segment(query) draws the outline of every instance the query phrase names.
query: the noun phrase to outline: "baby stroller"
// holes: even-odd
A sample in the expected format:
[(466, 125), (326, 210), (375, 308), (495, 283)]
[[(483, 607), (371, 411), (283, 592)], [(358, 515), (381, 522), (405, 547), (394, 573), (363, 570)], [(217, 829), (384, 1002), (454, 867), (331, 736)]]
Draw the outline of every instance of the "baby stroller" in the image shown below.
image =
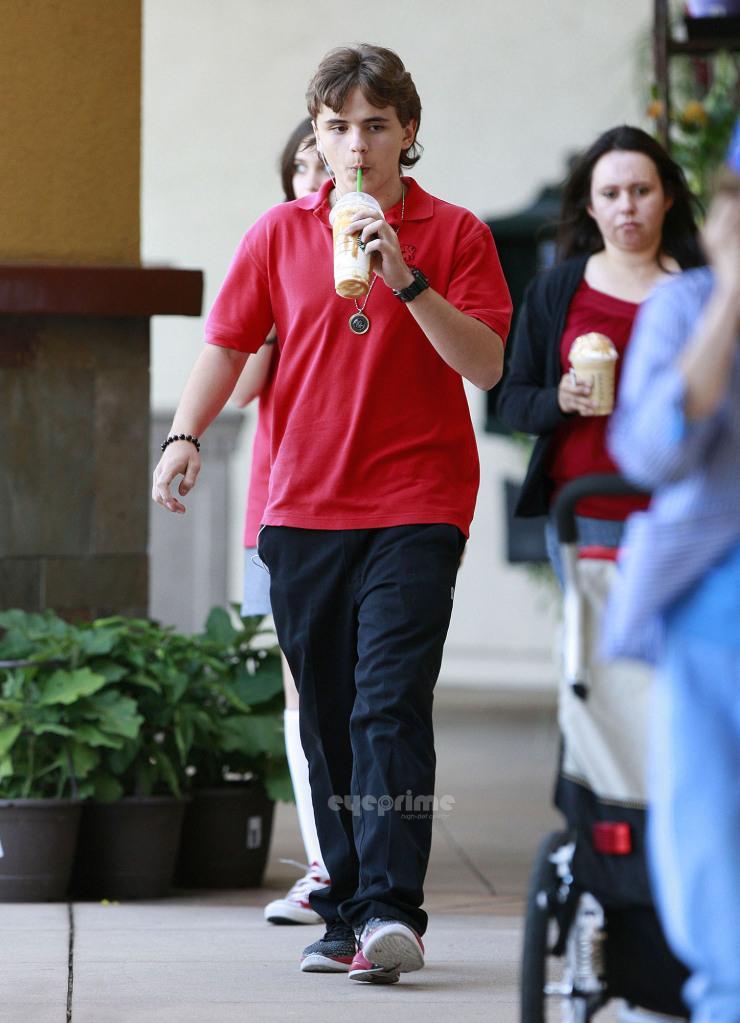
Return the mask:
[(544, 838), (533, 867), (527, 905), (521, 974), (521, 1023), (585, 1023), (613, 997), (625, 1000), (621, 1021), (645, 1019), (644, 1010), (684, 1019), (689, 1015), (679, 993), (688, 973), (668, 948), (651, 900), (644, 847), (646, 802), (644, 780), (649, 669), (633, 662), (603, 663), (598, 658), (599, 622), (616, 569), (614, 549), (578, 547), (575, 507), (586, 496), (639, 493), (618, 476), (586, 476), (565, 486), (556, 501), (556, 522), (565, 578), (564, 611), (564, 670), (557, 702), (562, 747), (554, 800), (566, 820), (565, 828)]

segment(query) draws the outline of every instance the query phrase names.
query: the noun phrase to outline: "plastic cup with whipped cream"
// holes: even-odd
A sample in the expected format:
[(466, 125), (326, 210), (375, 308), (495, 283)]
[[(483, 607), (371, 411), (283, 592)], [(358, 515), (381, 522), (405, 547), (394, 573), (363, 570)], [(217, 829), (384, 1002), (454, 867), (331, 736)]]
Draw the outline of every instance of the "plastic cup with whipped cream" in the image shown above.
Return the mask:
[(579, 382), (590, 383), (592, 388), (590, 397), (595, 409), (594, 415), (609, 415), (613, 411), (615, 398), (615, 372), (618, 353), (613, 343), (606, 335), (596, 332), (591, 332), (575, 338), (569, 353), (569, 360), (575, 377)]
[(370, 284), (370, 256), (361, 248), (359, 234), (346, 234), (346, 229), (357, 213), (361, 212), (376, 219), (383, 218), (382, 208), (374, 197), (366, 193), (357, 191), (348, 193), (339, 198), (332, 209), (329, 217), (333, 233), (334, 272), (335, 290), (338, 295), (345, 298), (358, 298), (367, 294)]

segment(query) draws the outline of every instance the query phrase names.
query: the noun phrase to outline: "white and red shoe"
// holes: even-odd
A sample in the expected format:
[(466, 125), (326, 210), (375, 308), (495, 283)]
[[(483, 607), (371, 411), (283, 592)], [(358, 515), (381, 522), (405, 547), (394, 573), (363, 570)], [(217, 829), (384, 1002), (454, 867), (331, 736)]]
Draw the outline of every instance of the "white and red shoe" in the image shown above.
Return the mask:
[(359, 947), (365, 959), (376, 966), (388, 970), (396, 969), (401, 973), (420, 970), (424, 965), (424, 947), (420, 936), (409, 926), (399, 920), (386, 918), (372, 918), (365, 923), (359, 936)]
[(397, 967), (387, 968), (371, 962), (367, 959), (362, 951), (358, 951), (355, 955), (349, 969), (349, 978), (355, 981), (368, 983), (385, 984), (397, 983), (400, 979), (400, 971)]
[(268, 922), (279, 925), (318, 924), (323, 922), (321, 916), (312, 909), (308, 898), (311, 892), (329, 885), (329, 879), (322, 871), (318, 864), (314, 863), (306, 867), (307, 873), (294, 884), (285, 897), (271, 901), (264, 909), (264, 917)]

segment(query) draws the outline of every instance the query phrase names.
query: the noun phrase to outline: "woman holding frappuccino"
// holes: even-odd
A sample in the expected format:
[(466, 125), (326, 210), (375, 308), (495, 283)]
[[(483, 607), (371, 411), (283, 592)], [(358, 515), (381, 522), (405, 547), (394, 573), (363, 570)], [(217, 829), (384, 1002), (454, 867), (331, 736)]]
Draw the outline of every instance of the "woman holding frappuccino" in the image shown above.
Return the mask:
[[(572, 479), (592, 473), (617, 473), (605, 441), (611, 403), (605, 400), (602, 383), (613, 366), (615, 386), (618, 390), (620, 368), (638, 309), (654, 288), (683, 269), (703, 264), (693, 212), (695, 202), (680, 168), (657, 142), (640, 129), (622, 125), (601, 135), (575, 163), (564, 188), (556, 267), (534, 279), (527, 290), (514, 337), (512, 357), (499, 402), (499, 416), (510, 428), (537, 435), (517, 509), (518, 516), (547, 515), (559, 490)], [(582, 499), (577, 508), (580, 541), (617, 546), (627, 515), (645, 505), (645, 499), (617, 497)], [(548, 553), (559, 578), (561, 571), (554, 527), (547, 523)]]

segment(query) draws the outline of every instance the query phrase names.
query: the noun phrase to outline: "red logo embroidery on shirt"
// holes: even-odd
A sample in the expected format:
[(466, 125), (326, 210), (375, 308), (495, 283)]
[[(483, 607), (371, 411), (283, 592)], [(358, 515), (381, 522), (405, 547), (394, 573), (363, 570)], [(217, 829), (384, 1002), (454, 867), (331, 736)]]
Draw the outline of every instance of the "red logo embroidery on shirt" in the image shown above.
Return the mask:
[(405, 263), (410, 266), (414, 265), (417, 250), (415, 245), (411, 244), (401, 244), (401, 252)]

